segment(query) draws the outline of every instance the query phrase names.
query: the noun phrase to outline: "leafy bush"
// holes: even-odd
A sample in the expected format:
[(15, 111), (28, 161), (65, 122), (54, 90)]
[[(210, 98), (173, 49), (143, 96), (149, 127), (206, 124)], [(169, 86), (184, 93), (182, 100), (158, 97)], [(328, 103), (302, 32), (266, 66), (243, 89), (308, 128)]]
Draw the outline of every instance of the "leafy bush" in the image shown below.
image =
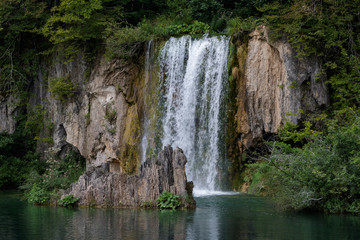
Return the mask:
[(201, 35), (206, 33), (210, 31), (210, 26), (207, 24), (202, 22), (196, 21), (195, 21), (190, 24), (170, 25), (167, 27), (166, 32), (167, 30), (169, 36), (177, 36), (186, 34), (195, 35)]
[(79, 198), (74, 198), (74, 196), (73, 195), (69, 195), (59, 200), (58, 203), (60, 206), (67, 207), (74, 207), (76, 203), (81, 199)]
[(26, 196), (29, 202), (37, 205), (41, 205), (48, 204), (50, 200), (50, 193), (39, 184), (35, 183), (27, 194)]
[(92, 39), (100, 38), (103, 27), (101, 16), (97, 12), (102, 9), (102, 1), (96, 0), (91, 0), (87, 1), (81, 0), (62, 0), (59, 5), (55, 6), (51, 9), (52, 14), (47, 20), (47, 21), (42, 27), (39, 32), (48, 37), (52, 43), (57, 44), (73, 41), (84, 41)]
[(287, 144), (278, 142), (273, 144), (271, 156), (261, 163), (255, 165), (262, 175), (266, 188), (267, 193), (273, 196), (283, 207), (298, 210), (306, 208), (318, 209), (332, 213), (347, 212), (359, 214), (360, 210), (359, 200), (360, 192), (360, 120), (356, 120), (353, 124), (344, 126), (337, 129), (329, 129), (328, 135), (322, 137), (314, 137), (314, 140), (309, 142), (302, 148), (294, 148)]
[[(71, 152), (62, 159), (57, 158), (55, 154), (57, 149), (49, 149), (47, 152), (48, 158), (45, 163), (47, 167), (43, 174), (33, 171), (27, 178), (24, 184), (20, 187), (24, 192), (25, 197), (32, 203), (37, 203), (36, 197), (38, 192), (38, 195), (43, 196), (47, 196), (49, 201), (54, 201), (56, 197), (56, 192), (60, 189), (65, 189), (69, 187), (71, 183), (75, 182), (80, 176), (84, 171), (84, 159), (78, 154), (74, 152)], [(35, 201), (31, 199), (35, 199)]]
[(264, 20), (262, 19), (257, 19), (252, 17), (246, 18), (237, 17), (230, 19), (227, 23), (227, 27), (226, 31), (228, 35), (231, 35), (236, 34), (240, 32), (248, 32), (253, 31), (256, 27), (264, 22)]
[(111, 59), (116, 56), (127, 59), (132, 57), (136, 57), (138, 53), (141, 53), (142, 42), (152, 39), (161, 39), (168, 38), (172, 36), (180, 36), (185, 34), (196, 35), (201, 35), (210, 32), (210, 26), (204, 22), (194, 21), (190, 24), (184, 23), (178, 23), (171, 19), (165, 16), (161, 16), (152, 20), (144, 20), (136, 27), (120, 27), (116, 25), (110, 25), (107, 29), (108, 36), (106, 40), (106, 56)]
[(50, 91), (54, 97), (54, 98), (59, 100), (63, 102), (67, 101), (70, 97), (74, 96), (77, 92), (76, 87), (71, 81), (69, 78), (70, 77), (58, 77), (60, 78), (53, 79), (50, 83)]
[(164, 191), (162, 193), (157, 200), (158, 204), (156, 205), (161, 209), (170, 209), (174, 210), (181, 205), (180, 201), (180, 197), (169, 192)]

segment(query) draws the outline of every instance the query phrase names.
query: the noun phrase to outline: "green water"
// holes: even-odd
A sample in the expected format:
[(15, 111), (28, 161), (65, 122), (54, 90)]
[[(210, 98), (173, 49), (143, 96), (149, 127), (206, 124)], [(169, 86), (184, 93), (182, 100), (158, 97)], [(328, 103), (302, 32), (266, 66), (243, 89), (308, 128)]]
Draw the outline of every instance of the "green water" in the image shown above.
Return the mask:
[(84, 239), (88, 240), (95, 239), (327, 239), (360, 239), (360, 217), (347, 215), (301, 214), (280, 213), (265, 199), (246, 195), (212, 196), (196, 198), (198, 205), (197, 210), (169, 211), (148, 210), (140, 209), (77, 209), (73, 210), (60, 208), (32, 206), (21, 200), (19, 194), (0, 193), (0, 239)]

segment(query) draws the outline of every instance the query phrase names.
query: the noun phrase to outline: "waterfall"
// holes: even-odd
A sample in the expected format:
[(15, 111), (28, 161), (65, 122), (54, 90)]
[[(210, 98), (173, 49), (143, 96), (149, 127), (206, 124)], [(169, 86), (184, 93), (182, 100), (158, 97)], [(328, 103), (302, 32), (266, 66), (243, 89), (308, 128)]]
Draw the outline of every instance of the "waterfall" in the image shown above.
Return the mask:
[[(148, 132), (150, 127), (150, 121), (149, 114), (147, 111), (149, 108), (148, 104), (149, 100), (147, 95), (145, 95), (144, 103), (143, 124), (143, 128), (142, 126), (143, 132), (141, 142), (141, 153), (142, 151), (141, 161), (144, 162), (146, 157), (146, 151), (148, 148), (148, 144), (149, 144), (148, 140), (149, 134)], [(145, 79), (144, 87), (145, 92), (151, 91), (149, 90), (151, 79), (152, 64), (151, 66), (152, 54), (153, 42), (151, 39), (147, 44), (146, 52), (145, 57), (145, 72), (144, 81)]]
[(159, 53), (160, 85), (162, 99), (161, 103), (162, 115), (161, 119), (162, 133), (162, 146), (170, 145), (182, 148), (188, 159), (186, 171), (188, 179), (194, 182), (195, 190), (220, 190), (222, 164), (226, 159), (225, 131), (226, 115), (225, 99), (227, 88), (227, 65), (229, 38), (224, 36), (218, 37), (204, 37), (200, 39), (192, 39), (189, 35), (179, 38), (173, 38), (169, 39)]

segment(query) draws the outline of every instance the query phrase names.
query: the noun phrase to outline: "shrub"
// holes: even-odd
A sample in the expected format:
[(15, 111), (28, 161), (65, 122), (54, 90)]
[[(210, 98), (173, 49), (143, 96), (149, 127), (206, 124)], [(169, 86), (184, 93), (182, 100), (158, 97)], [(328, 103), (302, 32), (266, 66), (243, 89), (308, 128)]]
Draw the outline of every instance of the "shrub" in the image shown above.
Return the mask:
[[(50, 201), (54, 201), (57, 197), (55, 193), (60, 189), (65, 189), (69, 187), (71, 183), (75, 182), (84, 171), (84, 159), (78, 153), (72, 152), (68, 153), (62, 160), (55, 157), (56, 153), (55, 149), (51, 149), (46, 152), (48, 156), (46, 163), (47, 166), (43, 174), (40, 174), (36, 171), (31, 172), (27, 178), (24, 184), (20, 187), (24, 192), (25, 197), (32, 203), (39, 204), (45, 204)], [(37, 199), (38, 196), (41, 200), (41, 196), (47, 196), (46, 201), (39, 201)]]
[(170, 209), (174, 210), (181, 205), (180, 201), (180, 197), (169, 192), (164, 191), (159, 197), (157, 200), (158, 204), (156, 205), (161, 209)]
[(34, 204), (41, 205), (48, 204), (50, 199), (50, 192), (46, 191), (40, 184), (35, 183), (32, 187), (31, 189), (26, 196), (29, 202)]
[(227, 23), (227, 27), (226, 31), (228, 35), (231, 35), (236, 34), (243, 31), (248, 32), (253, 31), (259, 24), (263, 23), (263, 20), (261, 19), (257, 19), (252, 17), (246, 18), (237, 17), (230, 19)]
[(69, 195), (59, 200), (58, 203), (60, 206), (67, 207), (74, 207), (76, 203), (81, 199), (79, 198), (74, 198), (74, 196), (73, 195)]
[(61, 77), (53, 79), (50, 83), (50, 91), (55, 99), (57, 99), (63, 102), (67, 101), (70, 97), (74, 96), (77, 92), (76, 87), (71, 81), (69, 78), (70, 77)]
[(333, 129), (328, 129), (329, 133), (323, 137), (315, 137), (301, 148), (296, 148), (284, 143), (274, 143), (272, 147), (272, 153), (270, 157), (266, 158), (264, 162), (256, 165), (263, 177), (268, 194), (273, 196), (283, 208), (299, 210), (306, 208), (320, 209), (326, 212), (335, 213), (346, 212), (360, 214), (360, 206), (358, 200), (360, 196), (360, 157), (360, 121), (356, 120), (353, 124)]
[(107, 29), (108, 36), (106, 40), (106, 56), (109, 58), (120, 57), (124, 59), (134, 58), (140, 53), (142, 52), (142, 43), (152, 39), (165, 39), (174, 36), (180, 36), (185, 34), (196, 35), (201, 35), (210, 32), (210, 27), (208, 24), (198, 21), (194, 21), (190, 24), (184, 23), (177, 23), (172, 19), (165, 16), (159, 16), (158, 18), (151, 20), (143, 20), (138, 26), (130, 27), (128, 26), (124, 27), (120, 27), (116, 25), (110, 25)]

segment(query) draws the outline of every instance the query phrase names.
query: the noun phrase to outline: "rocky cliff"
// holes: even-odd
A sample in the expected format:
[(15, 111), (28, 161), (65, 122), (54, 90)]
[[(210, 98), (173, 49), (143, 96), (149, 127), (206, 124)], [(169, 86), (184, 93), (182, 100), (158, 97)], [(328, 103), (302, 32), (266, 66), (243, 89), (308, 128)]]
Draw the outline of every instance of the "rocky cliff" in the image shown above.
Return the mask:
[[(64, 64), (57, 61), (52, 65), (44, 67), (48, 73), (46, 77), (39, 73), (39, 79), (35, 83), (33, 89), (33, 96), (30, 100), (31, 106), (40, 106), (45, 112), (44, 122), (51, 121), (51, 128), (43, 130), (40, 134), (40, 141), (50, 135), (55, 147), (59, 149), (65, 149), (69, 145), (76, 148), (87, 161), (87, 168), (100, 166), (104, 163), (108, 163), (110, 172), (121, 172), (131, 174), (136, 174), (139, 165), (138, 158), (138, 148), (140, 137), (140, 115), (142, 111), (142, 74), (141, 69), (138, 65), (121, 60), (107, 62), (103, 56), (89, 69), (86, 62), (80, 56), (70, 63)], [(67, 99), (59, 99), (51, 87), (52, 83), (64, 78), (75, 87), (75, 93), (64, 97)], [(50, 146), (47, 142), (39, 141), (39, 151)]]
[(187, 182), (185, 171), (185, 167), (187, 160), (181, 149), (178, 148), (174, 150), (169, 146), (164, 148), (159, 154), (157, 158), (153, 157), (149, 158), (141, 164), (139, 175), (130, 175), (122, 173), (109, 171), (109, 163), (104, 163), (98, 167), (91, 167), (79, 178), (78, 182), (71, 185), (69, 190), (63, 193), (66, 195), (72, 194), (75, 197), (80, 197), (79, 206), (98, 206), (105, 207), (109, 206), (122, 207), (129, 207), (144, 206), (149, 207), (156, 206), (156, 201), (163, 191), (171, 192), (176, 195), (180, 196), (182, 206), (187, 208), (195, 206), (195, 202), (192, 197), (192, 182)]
[(320, 77), (321, 69), (321, 61), (316, 58), (304, 57), (300, 58), (296, 56), (296, 52), (292, 49), (289, 43), (284, 40), (280, 41), (270, 41), (268, 35), (268, 31), (263, 25), (247, 36), (233, 36), (232, 42), (236, 47), (236, 64), (232, 67), (231, 72), (232, 78), (236, 81), (237, 91), (237, 109), (235, 118), (236, 122), (236, 131), (238, 135), (238, 145), (241, 151), (255, 144), (267, 134), (276, 134), (286, 120), (292, 123), (296, 123), (307, 114), (315, 113), (329, 105), (328, 91), (324, 80), (324, 76)]
[[(120, 59), (107, 61), (104, 56), (99, 56), (96, 61), (90, 65), (84, 60), (84, 56), (79, 55), (72, 62), (63, 63), (58, 55), (52, 56), (52, 63), (44, 63), (42, 71), (39, 70), (37, 79), (30, 90), (31, 94), (26, 112), (42, 124), (42, 130), (38, 135), (38, 151), (42, 152), (50, 146), (60, 150), (60, 155), (71, 149), (78, 151), (86, 160), (87, 171), (72, 188), (70, 192), (82, 197), (81, 204), (85, 205), (93, 202), (97, 205), (132, 206), (154, 200), (162, 189), (171, 190), (182, 195), (186, 186), (172, 188), (169, 182), (173, 181), (168, 173), (164, 175), (168, 178), (161, 187), (161, 182), (148, 183), (164, 176), (154, 171), (163, 171), (168, 168), (158, 163), (165, 157), (152, 158), (141, 165), (140, 146), (144, 113), (156, 115), (157, 107), (155, 97), (158, 86), (158, 73), (145, 73), (145, 53), (133, 61)], [(317, 77), (321, 70), (321, 61), (315, 58), (297, 58), (295, 52), (286, 41), (270, 42), (266, 27), (261, 27), (249, 34), (233, 36), (231, 42), (234, 49), (230, 71), (231, 79), (235, 84), (234, 94), (230, 96), (229, 102), (233, 102), (233, 128), (228, 129), (237, 152), (241, 152), (254, 145), (268, 134), (276, 134), (284, 122), (284, 115), (288, 114), (287, 120), (295, 124), (307, 113), (316, 113), (329, 104), (327, 89), (323, 79)], [(0, 99), (0, 132), (13, 132), (16, 126), (14, 118), (19, 111), (15, 104), (16, 98)], [(60, 93), (55, 91), (54, 82), (65, 81), (68, 86), (72, 86), (71, 91)], [(179, 158), (180, 150), (172, 151), (168, 149), (162, 154), (167, 156), (169, 167), (171, 162)], [(169, 168), (178, 169), (183, 160)], [(238, 155), (229, 157), (241, 161)], [(144, 186), (150, 187), (154, 190), (145, 190)], [(155, 133), (149, 132), (149, 136), (155, 137)], [(119, 194), (124, 194), (123, 201)], [(149, 59), (156, 60), (155, 55)], [(150, 122), (154, 127), (157, 123)]]

